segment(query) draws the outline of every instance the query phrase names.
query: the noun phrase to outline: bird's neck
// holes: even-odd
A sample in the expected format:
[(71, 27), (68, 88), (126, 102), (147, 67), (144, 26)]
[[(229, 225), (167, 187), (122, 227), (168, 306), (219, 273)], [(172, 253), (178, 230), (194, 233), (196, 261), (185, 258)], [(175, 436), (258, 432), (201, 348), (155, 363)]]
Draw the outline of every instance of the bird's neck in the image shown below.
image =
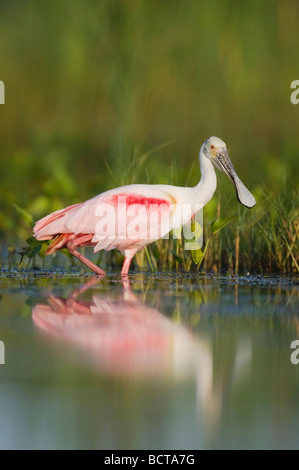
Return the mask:
[(214, 167), (212, 163), (204, 154), (202, 148), (199, 155), (200, 168), (201, 170), (201, 178), (198, 184), (193, 188), (194, 192), (194, 196), (195, 200), (199, 203), (204, 205), (207, 204), (214, 194), (216, 189), (217, 183), (216, 175)]

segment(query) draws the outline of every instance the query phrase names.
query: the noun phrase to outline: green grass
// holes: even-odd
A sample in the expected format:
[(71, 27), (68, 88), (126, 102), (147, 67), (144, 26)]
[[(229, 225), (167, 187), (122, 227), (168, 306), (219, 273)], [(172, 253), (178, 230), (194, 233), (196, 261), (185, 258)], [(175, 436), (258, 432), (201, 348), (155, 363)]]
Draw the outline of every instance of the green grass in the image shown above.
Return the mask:
[[(276, 272), (283, 273), (299, 272), (299, 255), (298, 251), (299, 233), (299, 218), (298, 189), (285, 183), (282, 193), (274, 194), (261, 185), (253, 190), (258, 204), (250, 210), (239, 205), (232, 184), (224, 190), (228, 192), (223, 203), (221, 196), (224, 192), (221, 178), (220, 187), (213, 198), (204, 210), (204, 244), (195, 251), (184, 251), (184, 239), (175, 239), (171, 236), (168, 240), (159, 240), (135, 256), (133, 266), (141, 270), (159, 270), (188, 272), (201, 270), (234, 274), (247, 272), (270, 273)], [(129, 184), (140, 180), (142, 171), (147, 159), (156, 152), (163, 152), (166, 144), (144, 153), (138, 158), (134, 152), (125, 160), (119, 160), (114, 168), (108, 167), (108, 173), (113, 181), (113, 185)], [(29, 238), (26, 246), (18, 251), (11, 247), (11, 265), (18, 264), (19, 268), (36, 264), (40, 265), (36, 257), (44, 258), (44, 253), (48, 243), (41, 244), (33, 238)], [(51, 206), (53, 197), (41, 195), (25, 209), (15, 205), (14, 210), (19, 221), (18, 226), (25, 238), (31, 235), (34, 218), (31, 213), (33, 208), (39, 205), (41, 199)], [(120, 269), (123, 258), (118, 252), (100, 253), (97, 261), (109, 269)], [(69, 257), (74, 266), (73, 258)]]
[[(112, 187), (126, 183), (161, 183), (193, 186), (199, 181), (198, 154), (201, 143), (211, 135), (217, 135), (226, 141), (237, 172), (248, 187), (253, 188), (258, 201), (257, 207), (250, 212), (238, 205), (230, 182), (220, 175), (216, 194), (205, 210), (205, 241), (210, 236), (210, 224), (218, 219), (233, 218), (230, 224), (211, 237), (200, 269), (226, 272), (261, 271), (298, 272), (298, 184), (299, 166), (298, 107), (290, 103), (291, 81), (298, 79), (299, 61), (296, 42), (299, 14), (299, 2), (274, 0), (239, 2), (235, 0), (174, 0), (170, 2), (155, 0), (97, 0), (56, 0), (3, 0), (1, 4), (0, 29), (1, 66), (0, 79), (5, 83), (6, 103), (0, 110), (1, 145), (0, 150), (0, 228), (1, 260), (3, 264), (19, 265), (20, 256), (13, 253), (22, 249), (31, 235), (32, 220), (73, 203), (82, 201)], [(149, 258), (154, 269), (197, 269), (189, 254), (182, 252), (182, 245), (171, 242), (157, 242), (149, 248)], [(121, 263), (120, 255), (113, 254), (106, 257), (107, 264), (118, 268)], [(148, 257), (141, 253), (135, 258), (138, 269), (148, 267)]]

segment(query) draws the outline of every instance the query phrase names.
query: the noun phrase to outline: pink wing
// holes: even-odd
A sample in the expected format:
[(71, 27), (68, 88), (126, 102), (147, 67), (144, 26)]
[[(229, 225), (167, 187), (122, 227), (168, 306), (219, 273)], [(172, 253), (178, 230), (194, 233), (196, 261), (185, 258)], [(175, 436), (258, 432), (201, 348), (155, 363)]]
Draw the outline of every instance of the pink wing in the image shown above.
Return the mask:
[(121, 249), (145, 240), (158, 239), (172, 228), (170, 218), (175, 200), (170, 194), (156, 186), (132, 185), (105, 192), (98, 196), (81, 204), (74, 205), (51, 214), (38, 222), (34, 229), (35, 236), (40, 240), (52, 239), (59, 234), (93, 234), (92, 243), (95, 247), (95, 251), (103, 249), (109, 250), (115, 248)]

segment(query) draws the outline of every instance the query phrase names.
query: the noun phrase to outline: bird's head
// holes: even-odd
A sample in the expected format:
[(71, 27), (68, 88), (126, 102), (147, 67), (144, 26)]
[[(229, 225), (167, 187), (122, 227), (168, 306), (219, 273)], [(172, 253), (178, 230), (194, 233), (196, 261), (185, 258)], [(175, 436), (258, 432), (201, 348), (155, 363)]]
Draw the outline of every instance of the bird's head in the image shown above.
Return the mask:
[(256, 205), (256, 201), (254, 197), (241, 181), (238, 176), (231, 161), (224, 141), (217, 137), (212, 136), (204, 142), (201, 150), (206, 157), (221, 171), (227, 174), (227, 175), (231, 180), (233, 182), (236, 189), (238, 199), (245, 207), (251, 208)]

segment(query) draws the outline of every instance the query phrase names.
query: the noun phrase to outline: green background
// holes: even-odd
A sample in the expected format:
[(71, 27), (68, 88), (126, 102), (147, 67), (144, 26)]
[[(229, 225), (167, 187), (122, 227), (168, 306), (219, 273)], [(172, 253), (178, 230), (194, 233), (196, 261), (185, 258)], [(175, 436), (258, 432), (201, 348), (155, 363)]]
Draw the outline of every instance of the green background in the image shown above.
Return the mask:
[[(259, 207), (255, 210), (269, 209), (269, 200), (274, 201), (273, 211), (278, 206), (277, 199), (286, 198), (281, 204), (281, 218), (292, 219), (290, 228), (284, 228), (284, 235), (291, 229), (293, 242), (298, 243), (298, 228), (293, 228), (298, 216), (297, 199), (299, 138), (298, 133), (299, 106), (291, 104), (291, 82), (299, 77), (298, 35), (299, 3), (291, 0), (251, 1), (137, 0), (1, 0), (0, 31), (0, 78), (6, 86), (6, 104), (0, 108), (0, 227), (3, 245), (21, 244), (32, 233), (13, 204), (25, 209), (36, 219), (69, 204), (82, 201), (116, 185), (135, 182), (195, 185), (199, 179), (198, 152), (203, 141), (211, 135), (220, 136), (227, 144), (234, 164), (241, 178), (257, 197)], [(240, 211), (234, 191), (226, 177), (220, 175), (217, 196), (221, 203), (221, 214), (224, 218)], [(217, 195), (207, 215), (211, 221), (216, 217)], [(269, 224), (262, 212), (256, 212), (256, 220), (263, 221), (265, 231)], [(265, 247), (264, 256), (272, 255)], [(284, 215), (284, 205), (289, 205)]]

